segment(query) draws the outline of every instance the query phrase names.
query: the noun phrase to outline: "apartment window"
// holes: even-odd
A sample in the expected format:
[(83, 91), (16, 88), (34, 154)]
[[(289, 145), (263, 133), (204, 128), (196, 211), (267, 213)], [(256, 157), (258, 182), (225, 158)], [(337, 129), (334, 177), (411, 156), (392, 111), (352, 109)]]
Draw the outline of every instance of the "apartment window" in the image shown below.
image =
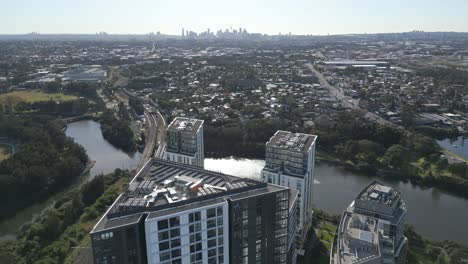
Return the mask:
[(207, 210), (207, 218), (212, 218), (216, 216), (216, 210), (215, 208), (211, 208)]
[(219, 207), (215, 210), (217, 210), (217, 216), (222, 216), (223, 214), (223, 208), (221, 207)]
[(169, 242), (161, 242), (163, 243), (159, 243), (159, 251), (163, 251), (169, 249)]
[(212, 257), (216, 255), (217, 253), (217, 249), (215, 248), (211, 249), (209, 249), (208, 252), (208, 257)]
[(191, 262), (192, 263), (196, 263), (197, 261), (201, 261), (202, 259), (202, 254), (201, 252), (199, 253), (193, 254), (190, 256)]
[(168, 220), (166, 219), (164, 220), (162, 220), (158, 221), (158, 230), (163, 230), (168, 228), (169, 227), (168, 222)]
[(197, 233), (195, 234), (191, 234), (190, 237), (190, 243), (194, 243), (194, 242), (202, 240), (201, 239), (201, 233)]
[(209, 231), (208, 229), (207, 236), (209, 238), (216, 237), (216, 229), (210, 229)]
[(190, 225), (189, 228), (190, 233), (192, 233), (197, 232), (201, 230), (201, 223), (197, 223)]
[(212, 220), (208, 220), (207, 223), (207, 228), (211, 228), (216, 226), (216, 220), (214, 219), (210, 219)]
[(208, 240), (207, 244), (208, 248), (216, 247), (216, 239), (212, 239)]
[(100, 238), (102, 239), (100, 240), (107, 240), (113, 238), (113, 232), (110, 232), (106, 233), (102, 233)]
[(191, 222), (200, 221), (201, 219), (201, 213), (199, 212), (196, 212), (189, 214), (189, 222)]
[(223, 225), (223, 218), (221, 217), (220, 216), (217, 220), (217, 225), (219, 226)]
[(199, 251), (203, 250), (202, 249), (202, 243), (195, 243), (197, 244), (190, 245), (190, 252), (193, 253)]
[(164, 252), (162, 252), (159, 254), (160, 260), (161, 261), (165, 261), (170, 259), (170, 252), (168, 251)]
[(165, 240), (169, 238), (169, 234), (168, 231), (161, 231), (163, 232), (159, 232), (158, 235), (158, 240), (160, 241)]
[(171, 239), (172, 238), (180, 236), (180, 229), (178, 228), (174, 229), (171, 229), (170, 232)]
[(242, 212), (242, 218), (245, 219), (248, 217), (248, 212), (245, 208)]
[(249, 237), (248, 236), (248, 229), (243, 229), (242, 233), (242, 237), (245, 238)]
[(171, 241), (171, 248), (179, 247), (181, 245), (180, 238), (172, 240)]
[(179, 217), (172, 217), (174, 218), (170, 218), (170, 227), (173, 228), (171, 227), (176, 227), (180, 225)]
[(171, 251), (171, 258), (173, 258), (180, 257), (181, 255), (181, 249), (179, 248), (177, 249), (175, 249)]

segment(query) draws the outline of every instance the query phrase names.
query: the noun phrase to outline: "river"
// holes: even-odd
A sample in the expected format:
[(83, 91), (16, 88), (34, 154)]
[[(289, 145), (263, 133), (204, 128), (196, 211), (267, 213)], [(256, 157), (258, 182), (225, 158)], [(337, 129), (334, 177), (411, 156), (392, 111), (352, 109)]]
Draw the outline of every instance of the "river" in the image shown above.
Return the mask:
[(445, 148), (454, 153), (465, 158), (466, 159), (468, 159), (468, 138), (464, 137), (465, 136), (461, 136), (455, 139), (448, 139), (437, 141), (441, 147)]
[(95, 161), (94, 165), (87, 174), (70, 186), (61, 192), (51, 197), (45, 201), (32, 205), (18, 212), (15, 216), (0, 223), (0, 241), (16, 239), (15, 233), (22, 225), (31, 221), (40, 214), (43, 209), (53, 204), (56, 198), (72, 188), (76, 187), (87, 181), (97, 175), (101, 174), (106, 174), (112, 172), (117, 168), (126, 169), (135, 169), (141, 157), (141, 152), (136, 152), (132, 156), (114, 147), (103, 138), (99, 123), (91, 120), (76, 121), (78, 122), (69, 123), (65, 131), (66, 135), (72, 138), (86, 149), (88, 155), (91, 160)]
[[(400, 181), (391, 181), (379, 179), (384, 183), (389, 185), (399, 190), (408, 207), (407, 223), (415, 226), (416, 230), (424, 236), (437, 240), (452, 240), (468, 245), (468, 229), (465, 225), (468, 221), (468, 200), (439, 190), (435, 188), (424, 188)], [(314, 204), (319, 208), (329, 213), (341, 214), (361, 190), (371, 181), (372, 177), (350, 172), (326, 163), (317, 163), (315, 171)], [(229, 158), (227, 159), (205, 159), (205, 168), (211, 170), (218, 171), (229, 174), (259, 179), (261, 170), (265, 164), (263, 160), (237, 159)]]
[[(461, 242), (468, 245), (468, 229), (465, 225), (468, 221), (468, 200), (447, 193), (434, 188), (423, 188), (402, 182), (390, 182), (386, 180), (381, 180), (385, 183), (397, 188), (401, 193), (407, 204), (408, 210), (407, 223), (414, 225), (419, 232), (428, 237), (439, 240), (447, 239)], [(115, 168), (132, 169), (138, 164), (141, 154), (129, 155), (122, 151), (115, 148), (103, 139), (99, 124), (91, 119), (68, 124), (66, 134), (71, 137), (85, 148), (90, 158), (96, 162), (94, 166), (81, 182), (85, 181), (99, 174), (112, 172)], [(372, 178), (338, 168), (324, 163), (316, 164), (315, 178), (316, 182), (314, 190), (314, 202), (317, 207), (330, 213), (339, 214), (345, 209), (358, 193)], [(258, 179), (264, 164), (264, 160), (240, 159), (230, 158), (226, 159), (205, 159), (205, 168), (229, 174)], [(0, 240), (14, 238), (14, 232), (23, 224), (29, 221), (43, 209), (52, 203), (55, 197), (51, 199), (24, 209), (14, 217), (0, 224)]]

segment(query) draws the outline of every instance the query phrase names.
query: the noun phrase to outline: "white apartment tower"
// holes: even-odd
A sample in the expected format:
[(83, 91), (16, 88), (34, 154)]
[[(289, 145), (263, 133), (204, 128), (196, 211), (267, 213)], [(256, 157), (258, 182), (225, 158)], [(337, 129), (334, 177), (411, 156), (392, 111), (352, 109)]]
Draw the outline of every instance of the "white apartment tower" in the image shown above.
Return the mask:
[(286, 131), (277, 131), (266, 144), (266, 163), (262, 173), (262, 180), (265, 182), (295, 189), (299, 192), (298, 198), (297, 223), (297, 247), (302, 249), (302, 245), (306, 238), (307, 232), (310, 228), (312, 223), (312, 199), (314, 179), (315, 151), (315, 145), (317, 136), (308, 134), (298, 133), (293, 133)]
[(197, 166), (203, 168), (204, 166), (204, 152), (203, 129), (204, 120), (193, 119), (181, 117), (176, 117), (169, 125), (166, 131), (166, 159), (172, 161), (185, 164)]

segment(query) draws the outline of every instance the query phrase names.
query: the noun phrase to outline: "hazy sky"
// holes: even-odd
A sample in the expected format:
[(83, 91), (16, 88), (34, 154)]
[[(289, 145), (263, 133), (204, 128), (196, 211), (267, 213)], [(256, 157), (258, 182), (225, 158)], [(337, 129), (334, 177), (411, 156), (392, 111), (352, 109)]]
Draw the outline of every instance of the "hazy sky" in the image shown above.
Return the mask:
[(20, 34), (32, 32), (47, 33), (95, 33), (101, 31), (112, 33), (139, 33), (158, 32), (172, 34), (181, 34), (182, 27), (199, 32), (210, 28), (211, 31), (228, 28), (245, 28), (250, 32), (256, 32), (272, 34), (282, 33), (305, 34), (326, 34), (355, 33), (398, 32), (415, 30), (434, 31), (461, 31), (468, 32), (468, 0), (282, 0), (168, 0), (164, 1), (160, 0), (0, 0), (0, 34)]

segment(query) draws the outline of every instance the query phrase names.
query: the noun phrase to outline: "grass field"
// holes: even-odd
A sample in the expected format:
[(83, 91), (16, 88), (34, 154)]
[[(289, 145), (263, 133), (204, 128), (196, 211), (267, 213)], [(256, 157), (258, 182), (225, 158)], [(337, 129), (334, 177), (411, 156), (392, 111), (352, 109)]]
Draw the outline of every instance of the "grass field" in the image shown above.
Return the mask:
[(11, 149), (10, 147), (6, 145), (0, 144), (0, 161), (1, 161), (9, 157), (11, 153)]
[(16, 104), (20, 102), (27, 102), (32, 103), (36, 102), (53, 100), (56, 101), (65, 101), (74, 100), (78, 97), (71, 95), (66, 95), (62, 93), (45, 93), (38, 91), (15, 91), (10, 93), (0, 94), (0, 104)]

